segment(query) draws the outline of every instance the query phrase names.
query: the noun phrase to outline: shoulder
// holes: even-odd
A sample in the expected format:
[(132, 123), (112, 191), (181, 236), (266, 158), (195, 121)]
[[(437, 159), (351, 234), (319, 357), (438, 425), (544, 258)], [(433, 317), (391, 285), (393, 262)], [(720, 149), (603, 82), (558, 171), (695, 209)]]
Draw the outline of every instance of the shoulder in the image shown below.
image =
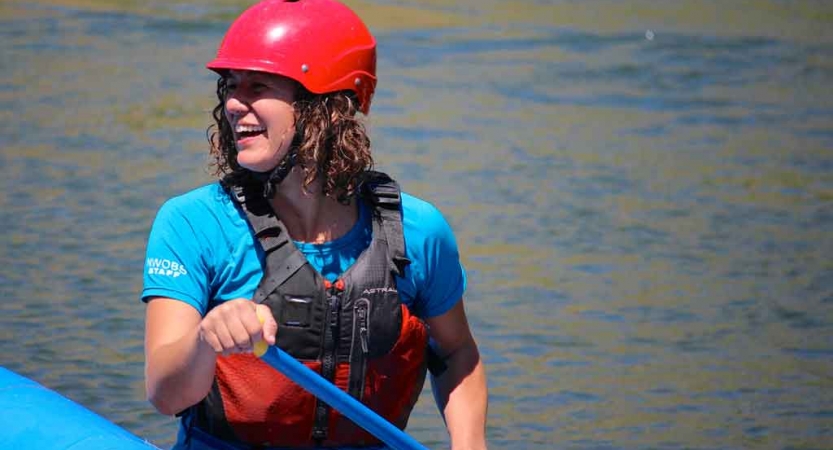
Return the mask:
[(227, 193), (219, 183), (212, 183), (192, 190), (177, 196), (171, 198), (164, 202), (160, 209), (160, 213), (183, 213), (187, 214), (194, 213), (198, 214), (202, 212), (225, 208), (232, 201)]
[(212, 183), (171, 198), (164, 202), (157, 212), (153, 228), (158, 236), (171, 235), (178, 239), (187, 239), (196, 238), (198, 242), (219, 243), (217, 239), (226, 234), (231, 233), (246, 232), (245, 223), (229, 195), (219, 183)]
[(458, 253), (455, 235), (451, 227), (443, 214), (436, 206), (429, 202), (407, 193), (402, 193), (402, 219), (403, 235), (408, 256), (430, 261), (440, 258), (452, 257), (456, 258)]
[(438, 316), (446, 312), (461, 298), (466, 286), (465, 272), (460, 261), (459, 252), (453, 231), (440, 210), (431, 203), (409, 194), (402, 193), (402, 210), (403, 236), (405, 241), (406, 255), (411, 261), (407, 271), (408, 281), (412, 283), (413, 311), (421, 317), (425, 318)]
[(426, 236), (438, 235), (443, 235), (451, 232), (451, 228), (441, 211), (434, 205), (427, 201), (402, 191), (401, 195), (402, 213), (403, 224), (406, 231), (418, 231), (418, 234)]

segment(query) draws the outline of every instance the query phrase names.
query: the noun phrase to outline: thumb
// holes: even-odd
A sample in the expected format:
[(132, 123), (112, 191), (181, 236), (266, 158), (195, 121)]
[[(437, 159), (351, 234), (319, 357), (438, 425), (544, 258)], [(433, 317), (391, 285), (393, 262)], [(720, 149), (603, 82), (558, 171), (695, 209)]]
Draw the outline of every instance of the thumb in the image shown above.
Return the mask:
[(267, 305), (257, 304), (256, 307), (256, 311), (258, 318), (263, 325), (263, 338), (268, 345), (274, 345), (276, 340), (276, 335), (278, 328), (277, 323), (272, 314), (271, 309)]

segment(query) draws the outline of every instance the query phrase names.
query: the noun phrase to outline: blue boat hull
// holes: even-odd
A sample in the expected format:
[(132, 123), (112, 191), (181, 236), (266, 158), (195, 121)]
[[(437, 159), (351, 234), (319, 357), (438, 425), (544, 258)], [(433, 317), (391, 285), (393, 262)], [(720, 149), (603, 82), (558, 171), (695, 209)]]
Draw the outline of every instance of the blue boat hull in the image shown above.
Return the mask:
[(0, 448), (16, 449), (37, 448), (43, 450), (83, 449), (88, 450), (149, 450), (157, 448), (93, 412), (32, 380), (0, 367)]

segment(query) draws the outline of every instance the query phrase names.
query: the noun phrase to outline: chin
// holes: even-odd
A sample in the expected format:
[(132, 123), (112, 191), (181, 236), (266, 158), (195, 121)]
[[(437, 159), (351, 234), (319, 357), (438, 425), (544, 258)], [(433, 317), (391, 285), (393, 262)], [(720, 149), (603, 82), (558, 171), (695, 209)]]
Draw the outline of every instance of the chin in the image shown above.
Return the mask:
[(259, 160), (253, 161), (246, 158), (242, 158), (238, 156), (238, 164), (242, 167), (253, 172), (258, 172), (263, 173), (271, 171), (278, 163), (274, 161), (267, 161)]
[(261, 173), (266, 173), (270, 171), (275, 167), (273, 166), (260, 166), (256, 165), (240, 164), (241, 167), (248, 170), (252, 172)]

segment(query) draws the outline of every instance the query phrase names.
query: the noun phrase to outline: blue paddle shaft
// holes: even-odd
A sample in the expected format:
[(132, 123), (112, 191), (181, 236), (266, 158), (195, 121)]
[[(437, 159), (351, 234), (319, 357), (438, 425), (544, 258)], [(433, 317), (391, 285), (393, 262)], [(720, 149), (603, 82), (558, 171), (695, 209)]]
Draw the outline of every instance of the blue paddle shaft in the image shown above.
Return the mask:
[(270, 346), (267, 352), (260, 357), (266, 362), (305, 389), (334, 408), (392, 448), (398, 450), (428, 450), (428, 449), (361, 403), (298, 361), (276, 346)]

